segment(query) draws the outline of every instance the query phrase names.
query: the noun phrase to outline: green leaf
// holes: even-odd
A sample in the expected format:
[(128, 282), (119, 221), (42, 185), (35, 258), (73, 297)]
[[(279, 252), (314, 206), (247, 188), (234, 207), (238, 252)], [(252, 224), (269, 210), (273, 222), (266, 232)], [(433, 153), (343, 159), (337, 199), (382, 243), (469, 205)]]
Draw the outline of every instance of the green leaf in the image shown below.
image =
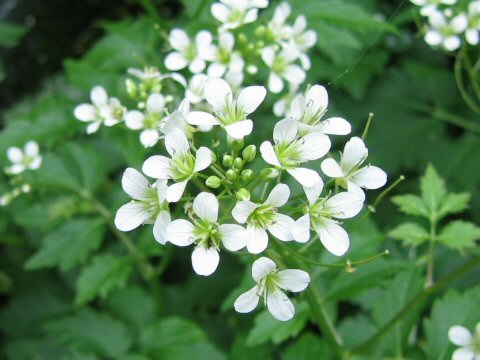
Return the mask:
[(309, 26), (317, 32), (318, 37), (318, 41), (317, 46), (327, 52), (329, 48), (334, 42), (335, 46), (340, 46), (358, 49), (362, 46), (361, 42), (350, 32), (328, 24), (323, 21), (310, 21)]
[(393, 203), (400, 207), (400, 211), (406, 214), (416, 216), (420, 216), (428, 218), (429, 216), (428, 210), (425, 203), (424, 203), (423, 199), (416, 195), (410, 194), (404, 195), (399, 195), (392, 198)]
[(257, 358), (264, 360), (274, 360), (273, 353), (274, 347), (270, 344), (266, 344), (259, 346), (249, 346), (246, 344), (246, 340), (244, 336), (238, 334), (235, 339), (228, 357), (229, 360), (249, 360)]
[(416, 246), (420, 245), (425, 242), (429, 241), (430, 237), (428, 232), (421, 226), (415, 223), (405, 223), (398, 226), (389, 232), (389, 236), (397, 240), (402, 241), (404, 245), (409, 246)]
[(105, 297), (114, 289), (124, 287), (132, 271), (132, 266), (131, 259), (108, 254), (95, 256), (90, 264), (83, 269), (76, 283), (77, 292), (75, 300), (75, 304), (84, 304), (92, 300), (98, 296)]
[(422, 197), (429, 211), (430, 216), (434, 217), (434, 219), (438, 219), (438, 213), (440, 206), (446, 194), (446, 189), (444, 181), (438, 174), (433, 166), (430, 164), (427, 168), (425, 175), (421, 178), (420, 183)]
[(69, 346), (74, 350), (91, 352), (104, 357), (113, 358), (117, 358), (124, 354), (130, 349), (132, 342), (131, 337), (125, 324), (105, 313), (101, 313), (88, 308), (84, 308), (79, 310), (73, 315), (50, 322), (45, 326), (47, 331), (57, 337), (58, 341)]
[(360, 344), (370, 338), (375, 333), (376, 329), (371, 319), (367, 316), (363, 314), (359, 314), (357, 315), (351, 316), (342, 321), (338, 326), (338, 330), (342, 337), (346, 346), (351, 348), (356, 346)]
[(323, 359), (334, 359), (335, 355), (321, 337), (318, 336), (310, 332), (308, 332), (303, 335), (295, 342), (291, 345), (283, 352), (281, 354), (281, 360), (300, 360)]
[(105, 223), (101, 219), (81, 218), (76, 218), (68, 221), (51, 233), (42, 239), (42, 246), (33, 256), (29, 258), (25, 265), (26, 270), (34, 270), (42, 268), (58, 266), (61, 271), (67, 271), (79, 264), (83, 264), (87, 260), (91, 253), (98, 249), (102, 242), (106, 229)]
[(475, 241), (480, 239), (480, 227), (478, 227), (472, 223), (460, 220), (457, 220), (450, 223), (444, 227), (438, 237), (438, 241), (450, 248), (460, 250), (460, 249), (471, 248), (476, 246)]
[(26, 33), (27, 29), (26, 27), (19, 24), (4, 21), (0, 21), (0, 47), (8, 48), (13, 47), (17, 45), (21, 37)]
[(442, 203), (438, 212), (438, 217), (441, 218), (449, 214), (453, 214), (461, 212), (467, 208), (470, 200), (470, 193), (448, 193), (445, 197)]

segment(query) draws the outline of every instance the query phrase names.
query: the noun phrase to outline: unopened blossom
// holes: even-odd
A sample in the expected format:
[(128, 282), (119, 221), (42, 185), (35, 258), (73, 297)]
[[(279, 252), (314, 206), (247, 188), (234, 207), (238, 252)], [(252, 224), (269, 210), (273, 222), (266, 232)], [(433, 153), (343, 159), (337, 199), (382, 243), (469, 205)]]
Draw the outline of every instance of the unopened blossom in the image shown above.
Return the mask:
[(318, 173), (313, 170), (299, 166), (305, 162), (318, 159), (327, 154), (330, 149), (331, 145), (330, 139), (326, 135), (319, 133), (314, 133), (308, 134), (302, 137), (298, 137), (298, 125), (296, 121), (289, 119), (285, 119), (278, 122), (274, 128), (273, 135), (274, 145), (269, 141), (263, 142), (260, 147), (260, 151), (263, 159), (268, 163), (274, 166), (285, 170), (301, 184), (306, 187), (310, 187), (321, 180)]
[(217, 198), (213, 194), (206, 192), (202, 192), (193, 200), (193, 213), (196, 215), (192, 222), (184, 219), (178, 219), (171, 222), (167, 229), (167, 237), (168, 241), (178, 246), (187, 246), (194, 243), (196, 245), (191, 257), (193, 269), (197, 274), (205, 276), (211, 275), (216, 269), (219, 263), (219, 254), (221, 245), (230, 251), (237, 251), (245, 247), (246, 241), (246, 232), (244, 228), (237, 224), (218, 224), (218, 218), (219, 204)]
[(291, 231), (295, 223), (293, 219), (286, 215), (278, 213), (278, 208), (286, 204), (290, 195), (290, 190), (288, 186), (284, 184), (278, 184), (272, 190), (262, 205), (248, 200), (238, 201), (232, 211), (233, 218), (240, 224), (247, 224), (247, 249), (250, 253), (257, 254), (265, 250), (268, 244), (268, 236), (267, 231), (276, 238), (282, 241), (290, 241), (294, 239)]
[(466, 30), (468, 26), (468, 18), (465, 13), (461, 13), (450, 19), (449, 19), (440, 11), (434, 11), (428, 17), (429, 27), (424, 38), (427, 44), (431, 46), (440, 46), (449, 51), (455, 51), (461, 46), (461, 39), (460, 34)]
[(473, 1), (469, 4), (468, 11), (468, 27), (465, 33), (465, 37), (468, 43), (474, 46), (479, 44), (480, 20), (480, 0)]
[(456, 345), (461, 347), (454, 351), (452, 356), (452, 360), (480, 360), (480, 323), (478, 323), (475, 329), (475, 333), (473, 334), (466, 328), (462, 326), (458, 325), (453, 326), (449, 329), (448, 333), (448, 337), (451, 342)]
[(312, 228), (317, 233), (320, 240), (328, 251), (337, 256), (341, 256), (348, 250), (350, 243), (348, 234), (338, 220), (351, 218), (357, 215), (363, 207), (364, 197), (357, 192), (341, 192), (335, 195), (331, 196), (320, 197), (323, 189), (323, 182), (319, 182), (312, 187), (304, 188), (308, 201), (305, 211), (307, 213), (297, 220), (292, 232), (296, 242), (306, 243), (310, 238), (310, 230)]
[(215, 48), (212, 44), (212, 36), (210, 32), (204, 30), (197, 33), (193, 42), (190, 39), (188, 35), (184, 30), (176, 28), (171, 31), (169, 37), (170, 44), (174, 50), (167, 55), (165, 59), (165, 65), (167, 69), (174, 71), (180, 70), (186, 68), (187, 66), (192, 73), (201, 73), (206, 67), (206, 61), (210, 61), (214, 58)]
[(168, 210), (168, 203), (166, 199), (167, 180), (158, 180), (152, 184), (138, 171), (132, 168), (127, 168), (124, 173), (122, 179), (122, 185), (123, 189), (132, 199), (130, 202), (120, 207), (117, 212), (114, 221), (117, 228), (122, 231), (130, 231), (143, 224), (150, 223), (154, 223), (153, 233), (156, 240), (161, 244), (165, 244), (166, 240), (166, 226), (171, 222), (170, 214)]
[(84, 103), (77, 106), (74, 111), (74, 116), (81, 121), (91, 123), (86, 127), (87, 134), (95, 133), (99, 128), (101, 124), (110, 127), (117, 124), (123, 120), (126, 110), (117, 98), (113, 97), (109, 98), (107, 93), (103, 87), (99, 86), (95, 86), (90, 93), (91, 104)]
[(198, 172), (203, 170), (212, 164), (213, 155), (210, 149), (201, 146), (197, 151), (195, 155), (191, 153), (189, 143), (185, 134), (180, 129), (174, 129), (165, 136), (165, 147), (171, 158), (160, 155), (155, 155), (148, 158), (143, 164), (142, 171), (148, 176), (159, 179), (171, 179), (175, 182), (167, 187), (166, 198), (168, 202), (175, 202), (179, 201), (183, 194), (189, 180), (196, 176)]
[(362, 191), (358, 188), (372, 189), (376, 189), (384, 186), (387, 180), (387, 174), (379, 167), (368, 165), (361, 167), (368, 155), (368, 151), (362, 139), (358, 137), (352, 137), (346, 144), (339, 163), (331, 157), (322, 161), (321, 168), (325, 175), (335, 179), (336, 183), (342, 187), (350, 191)]
[(238, 98), (234, 96), (231, 86), (223, 79), (214, 78), (208, 80), (205, 86), (204, 92), (206, 100), (211, 106), (213, 110), (213, 115), (209, 113), (201, 111), (193, 111), (188, 114), (187, 119), (188, 123), (192, 125), (203, 126), (214, 126), (218, 125), (224, 128), (228, 135), (235, 139), (241, 139), (252, 132), (254, 122), (246, 117), (254, 112), (263, 101), (266, 95), (266, 89), (262, 86), (250, 86), (245, 88), (239, 93)]
[(437, 11), (438, 11), (438, 7), (442, 5), (453, 5), (458, 1), (456, 0), (410, 0), (412, 3), (416, 5), (421, 7), (420, 11), (421, 15), (426, 16), (428, 16)]
[(221, 32), (218, 37), (218, 46), (216, 49), (213, 61), (208, 68), (208, 75), (211, 77), (222, 77), (227, 71), (230, 73), (242, 73), (245, 63), (242, 57), (239, 53), (234, 51), (235, 40), (233, 35), (229, 32)]
[(140, 135), (140, 142), (146, 147), (152, 147), (157, 143), (161, 135), (160, 129), (164, 120), (166, 108), (165, 109), (166, 102), (165, 98), (162, 94), (154, 93), (149, 96), (146, 104), (146, 108), (144, 112), (137, 110), (132, 110), (127, 113), (125, 117), (125, 125), (132, 130), (138, 130), (143, 129)]
[(308, 273), (299, 269), (295, 269), (279, 270), (274, 262), (270, 259), (266, 257), (261, 257), (254, 262), (252, 266), (252, 278), (256, 281), (256, 285), (248, 291), (242, 294), (235, 300), (234, 305), (236, 311), (242, 313), (247, 313), (253, 311), (257, 306), (260, 298), (263, 298), (264, 302), (269, 312), (277, 319), (281, 321), (287, 321), (293, 318), (295, 311), (295, 307), (284, 291), (297, 292), (303, 291), (310, 284), (310, 277)]
[(297, 85), (302, 83), (305, 81), (306, 75), (305, 71), (298, 65), (293, 63), (299, 58), (299, 51), (295, 48), (291, 46), (287, 46), (278, 51), (277, 51), (272, 47), (265, 47), (262, 51), (261, 56), (263, 61), (271, 70), (268, 81), (268, 89), (274, 93), (278, 93), (282, 91), (284, 87), (284, 79), (291, 84)]
[(199, 103), (205, 99), (204, 92), (205, 85), (209, 77), (205, 74), (201, 73), (200, 74), (196, 74), (192, 76), (190, 80), (186, 89), (185, 94), (186, 99), (188, 99), (191, 104), (195, 104)]
[(28, 141), (25, 145), (23, 150), (17, 147), (9, 147), (7, 151), (7, 156), (10, 161), (13, 164), (5, 168), (6, 174), (19, 174), (27, 170), (34, 170), (38, 169), (41, 165), (42, 161), (42, 157), (39, 153), (39, 146), (37, 142), (33, 141)]
[(305, 93), (297, 96), (292, 100), (290, 115), (294, 120), (298, 122), (299, 130), (300, 134), (318, 132), (331, 135), (348, 135), (351, 131), (351, 126), (348, 121), (340, 117), (332, 117), (324, 120), (323, 117), (327, 111), (328, 103), (328, 94), (325, 88), (319, 85), (314, 85), (308, 89)]
[(245, 24), (254, 22), (258, 17), (258, 10), (268, 6), (268, 0), (221, 0), (212, 4), (211, 8), (211, 12), (214, 17), (222, 23), (222, 29), (235, 29)]

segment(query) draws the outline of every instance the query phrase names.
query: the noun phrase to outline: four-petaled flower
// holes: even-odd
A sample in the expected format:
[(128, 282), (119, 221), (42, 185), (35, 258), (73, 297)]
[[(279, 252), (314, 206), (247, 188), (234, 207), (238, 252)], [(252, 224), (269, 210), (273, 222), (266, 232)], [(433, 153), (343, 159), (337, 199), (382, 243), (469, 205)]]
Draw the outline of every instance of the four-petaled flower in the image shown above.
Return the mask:
[(7, 153), (7, 157), (13, 164), (5, 169), (7, 174), (19, 174), (27, 170), (34, 170), (38, 169), (41, 165), (42, 161), (42, 157), (39, 153), (39, 146), (37, 142), (33, 141), (28, 141), (25, 145), (23, 150), (17, 147), (12, 147), (8, 148)]
[(461, 43), (460, 34), (466, 30), (468, 26), (468, 18), (465, 13), (461, 13), (450, 19), (449, 19), (439, 10), (429, 13), (428, 19), (430, 26), (424, 37), (426, 43), (432, 46), (440, 46), (449, 51), (455, 51), (460, 47)]
[(187, 246), (195, 242), (196, 246), (192, 254), (192, 265), (195, 272), (200, 275), (207, 276), (212, 274), (217, 268), (219, 261), (220, 244), (230, 251), (237, 251), (243, 248), (246, 243), (246, 232), (244, 228), (237, 224), (219, 224), (218, 219), (219, 203), (214, 194), (203, 192), (197, 196), (193, 202), (193, 211), (197, 218), (192, 222), (182, 219), (174, 220), (167, 228), (167, 237), (168, 241), (178, 246)]
[(478, 323), (475, 328), (475, 332), (472, 337), (472, 335), (468, 329), (462, 326), (456, 325), (451, 327), (448, 332), (448, 336), (451, 342), (461, 347), (454, 351), (452, 356), (452, 360), (480, 360), (480, 323)]
[(270, 259), (266, 257), (261, 257), (254, 262), (252, 266), (252, 276), (257, 284), (250, 290), (244, 293), (237, 298), (234, 305), (236, 311), (242, 313), (247, 313), (253, 311), (258, 304), (260, 297), (262, 297), (270, 313), (277, 319), (281, 321), (287, 321), (294, 317), (295, 312), (295, 308), (292, 302), (282, 290), (287, 290), (291, 292), (299, 292), (304, 290), (310, 283), (310, 277), (308, 273), (302, 270), (296, 269), (278, 270), (275, 263)]
[(215, 52), (215, 56), (213, 62), (209, 65), (208, 70), (208, 75), (211, 77), (222, 77), (228, 70), (228, 73), (242, 73), (244, 66), (244, 61), (242, 57), (239, 53), (234, 51), (235, 40), (233, 35), (228, 32), (224, 32), (219, 35), (218, 41), (219, 45)]

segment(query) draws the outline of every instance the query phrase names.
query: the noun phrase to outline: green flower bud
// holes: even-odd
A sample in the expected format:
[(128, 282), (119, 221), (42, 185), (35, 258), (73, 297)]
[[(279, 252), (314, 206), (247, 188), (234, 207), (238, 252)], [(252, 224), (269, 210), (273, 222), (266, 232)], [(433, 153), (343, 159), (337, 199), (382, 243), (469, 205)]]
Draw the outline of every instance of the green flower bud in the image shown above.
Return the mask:
[(241, 180), (245, 182), (246, 182), (250, 181), (253, 177), (254, 174), (252, 170), (250, 169), (246, 169), (241, 172)]
[(277, 169), (273, 168), (266, 168), (260, 171), (260, 176), (262, 181), (270, 181), (278, 177), (279, 176), (279, 172)]
[(233, 163), (233, 167), (236, 169), (240, 170), (243, 166), (243, 162), (241, 158), (239, 157), (238, 157), (234, 159)]
[(227, 167), (231, 167), (233, 163), (233, 157), (227, 154), (225, 154), (222, 159), (222, 162), (223, 166)]
[(246, 200), (250, 200), (251, 195), (250, 193), (247, 189), (243, 188), (241, 188), (236, 192), (236, 196), (237, 200), (241, 201)]
[(255, 29), (255, 33), (256, 37), (261, 37), (265, 35), (266, 30), (265, 26), (262, 25), (260, 26)]
[(205, 182), (208, 187), (215, 189), (219, 187), (220, 187), (221, 183), (221, 179), (219, 177), (215, 176), (211, 176), (207, 178), (206, 182)]
[(229, 169), (228, 171), (227, 169), (226, 176), (227, 178), (232, 181), (236, 179), (237, 175), (235, 171), (231, 169)]
[(251, 162), (255, 159), (256, 155), (256, 146), (254, 145), (249, 145), (242, 151), (242, 155), (245, 161), (246, 160), (247, 162)]

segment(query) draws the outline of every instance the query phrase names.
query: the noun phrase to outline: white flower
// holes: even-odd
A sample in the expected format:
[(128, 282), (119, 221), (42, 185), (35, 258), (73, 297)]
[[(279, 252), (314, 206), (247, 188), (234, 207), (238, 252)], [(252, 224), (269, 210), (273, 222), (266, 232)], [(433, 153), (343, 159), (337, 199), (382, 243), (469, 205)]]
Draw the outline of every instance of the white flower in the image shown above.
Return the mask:
[(271, 70), (269, 77), (268, 84), (268, 89), (274, 93), (280, 93), (285, 85), (283, 79), (287, 80), (290, 84), (298, 85), (304, 82), (306, 77), (305, 71), (298, 65), (292, 64), (299, 58), (299, 51), (295, 48), (291, 46), (284, 47), (277, 53), (273, 47), (265, 47), (262, 51), (261, 55), (263, 60)]
[(430, 16), (433, 12), (437, 11), (439, 5), (443, 4), (446, 5), (451, 5), (455, 4), (458, 0), (410, 0), (412, 3), (416, 5), (421, 7), (420, 11), (421, 15), (426, 16)]
[(480, 1), (478, 0), (470, 3), (468, 9), (468, 13), (469, 23), (468, 28), (465, 32), (465, 36), (468, 43), (473, 46), (478, 45), (479, 41), (480, 21)]
[(164, 121), (162, 129), (163, 133), (166, 135), (170, 133), (175, 129), (181, 130), (189, 138), (191, 134), (191, 127), (187, 124), (186, 118), (190, 110), (190, 103), (187, 99), (183, 99), (179, 105), (177, 110), (175, 111)]
[(162, 94), (154, 93), (149, 96), (147, 100), (146, 109), (145, 113), (137, 110), (132, 110), (127, 113), (125, 117), (125, 125), (132, 130), (137, 130), (144, 129), (140, 135), (140, 142), (146, 147), (151, 147), (155, 145), (160, 137), (160, 129), (164, 120), (165, 106), (166, 102), (165, 98)]
[(427, 44), (431, 46), (440, 46), (449, 51), (455, 51), (461, 46), (461, 39), (459, 34), (466, 30), (468, 26), (468, 16), (464, 13), (460, 13), (451, 19), (447, 19), (441, 11), (436, 11), (431, 13), (428, 18), (430, 27), (426, 33), (424, 38)]
[(322, 119), (327, 110), (328, 104), (328, 94), (325, 88), (319, 85), (314, 85), (307, 90), (304, 95), (300, 94), (292, 101), (290, 115), (292, 118), (298, 122), (299, 130), (300, 134), (317, 132), (334, 135), (348, 135), (351, 131), (351, 124), (346, 120), (339, 117), (334, 117), (323, 120)]
[(165, 145), (168, 153), (170, 154), (171, 158), (160, 155), (156, 155), (152, 156), (145, 161), (141, 170), (148, 176), (159, 179), (172, 179), (176, 182), (169, 186), (166, 192), (166, 198), (168, 202), (177, 202), (182, 196), (189, 180), (196, 176), (196, 173), (208, 167), (212, 162), (212, 151), (205, 147), (200, 147), (194, 156), (190, 151), (190, 146), (184, 133), (178, 129), (174, 129), (165, 136)]
[(127, 168), (124, 173), (122, 179), (122, 186), (124, 190), (133, 200), (118, 209), (114, 221), (117, 228), (122, 231), (130, 231), (145, 223), (154, 223), (153, 233), (156, 240), (161, 244), (165, 244), (166, 240), (166, 233), (165, 229), (171, 220), (166, 199), (167, 180), (158, 180), (153, 184), (149, 184), (149, 181), (138, 171), (132, 168)]
[(310, 277), (308, 273), (302, 270), (296, 269), (278, 270), (275, 263), (270, 259), (265, 257), (261, 257), (254, 262), (252, 266), (252, 276), (257, 284), (250, 290), (244, 293), (237, 298), (234, 305), (236, 311), (242, 313), (247, 313), (253, 311), (258, 304), (260, 297), (263, 297), (264, 301), (270, 313), (277, 319), (281, 321), (287, 321), (294, 317), (295, 311), (294, 305), (282, 290), (286, 290), (292, 292), (299, 292), (304, 290), (310, 283)]
[(220, 0), (220, 2), (213, 3), (211, 7), (211, 12), (214, 17), (222, 23), (222, 29), (234, 29), (240, 27), (241, 25), (253, 22), (258, 18), (258, 9), (265, 8), (268, 6), (268, 0)]
[(290, 16), (291, 12), (291, 6), (285, 2), (280, 4), (276, 7), (273, 15), (267, 26), (269, 33), (269, 37), (271, 37), (275, 42), (280, 43), (291, 38), (292, 32), (291, 26), (285, 24), (286, 20)]
[(275, 145), (268, 141), (263, 142), (260, 147), (260, 151), (263, 159), (268, 163), (277, 167), (285, 170), (301, 184), (306, 187), (310, 187), (321, 180), (318, 173), (311, 169), (299, 167), (301, 163), (312, 160), (316, 160), (324, 156), (330, 150), (331, 144), (330, 139), (326, 135), (319, 133), (314, 133), (308, 134), (303, 137), (298, 137), (298, 125), (296, 121), (289, 119), (285, 119), (280, 121), (274, 126), (273, 137)]
[(205, 98), (204, 91), (205, 85), (208, 79), (208, 76), (202, 73), (200, 74), (196, 74), (192, 76), (186, 89), (185, 95), (186, 99), (188, 99), (190, 103), (195, 104), (199, 103)]
[(193, 211), (197, 218), (192, 222), (182, 219), (175, 220), (167, 227), (167, 237), (168, 241), (178, 246), (187, 246), (195, 242), (196, 246), (192, 254), (192, 265), (194, 270), (197, 274), (207, 276), (212, 274), (217, 268), (219, 261), (220, 244), (230, 251), (237, 251), (245, 247), (246, 241), (246, 231), (242, 226), (235, 224), (218, 224), (218, 218), (219, 204), (217, 199), (212, 193), (202, 192), (195, 199), (193, 203)]
[(117, 98), (109, 98), (107, 93), (103, 87), (99, 86), (95, 86), (90, 93), (90, 97), (92, 104), (81, 104), (76, 107), (74, 111), (74, 115), (78, 120), (91, 123), (87, 126), (87, 134), (95, 133), (99, 128), (102, 123), (106, 126), (110, 127), (118, 123), (123, 120), (126, 110)]
[(299, 58), (303, 68), (306, 70), (309, 70), (311, 66), (310, 58), (304, 53), (309, 49), (314, 46), (317, 41), (317, 35), (315, 31), (311, 30), (307, 30), (307, 21), (305, 15), (299, 15), (296, 19), (292, 28), (291, 37), (290, 43), (299, 50)]
[(235, 40), (233, 35), (228, 32), (220, 33), (218, 41), (219, 43), (218, 47), (216, 50), (215, 55), (213, 61), (208, 68), (208, 75), (211, 77), (222, 77), (226, 72), (241, 73), (243, 72), (245, 62), (239, 53), (234, 51)]
[(205, 86), (204, 92), (206, 100), (213, 107), (214, 115), (201, 111), (194, 111), (189, 113), (187, 117), (188, 123), (192, 125), (205, 126), (210, 126), (219, 125), (224, 128), (229, 136), (235, 139), (243, 139), (243, 137), (250, 134), (253, 128), (253, 122), (247, 116), (254, 112), (264, 99), (266, 95), (266, 89), (262, 86), (251, 86), (244, 88), (235, 99), (232, 88), (225, 80), (214, 78), (208, 80)]
[(211, 61), (215, 52), (215, 48), (212, 44), (212, 36), (210, 32), (204, 30), (196, 34), (195, 41), (192, 43), (188, 35), (184, 30), (176, 28), (171, 31), (169, 37), (170, 44), (175, 51), (170, 52), (165, 59), (165, 65), (167, 69), (174, 71), (180, 70), (188, 66), (189, 70), (193, 73), (200, 73), (206, 68), (206, 61)]
[(290, 195), (290, 190), (288, 186), (284, 184), (278, 184), (272, 190), (268, 197), (263, 204), (259, 204), (248, 201), (238, 201), (232, 211), (232, 216), (238, 223), (243, 224), (247, 223), (247, 249), (250, 253), (257, 254), (265, 250), (268, 244), (268, 236), (266, 230), (281, 241), (290, 241), (294, 239), (291, 230), (295, 222), (289, 216), (278, 213), (277, 208), (283, 206), (287, 202)]
[(39, 146), (37, 142), (33, 141), (28, 141), (25, 145), (23, 150), (17, 147), (9, 147), (7, 151), (7, 157), (13, 164), (5, 169), (7, 174), (19, 174), (23, 172), (28, 169), (30, 170), (34, 170), (38, 169), (41, 165), (42, 161), (42, 157), (39, 153)]
[(376, 189), (384, 186), (387, 180), (387, 175), (383, 170), (375, 166), (368, 165), (363, 167), (360, 167), (368, 155), (368, 150), (365, 146), (363, 140), (357, 137), (352, 137), (346, 144), (342, 154), (340, 164), (332, 158), (326, 159), (321, 163), (321, 168), (325, 175), (336, 179), (337, 184), (350, 191), (357, 191), (361, 193), (359, 187), (367, 189)]
[(328, 251), (337, 256), (341, 256), (348, 250), (350, 242), (349, 237), (347, 233), (336, 219), (345, 219), (354, 217), (359, 213), (363, 206), (364, 197), (360, 194), (356, 192), (342, 192), (332, 196), (320, 197), (323, 187), (323, 182), (321, 182), (310, 188), (304, 188), (308, 200), (307, 213), (297, 220), (292, 232), (295, 240), (298, 242), (305, 243), (310, 239), (310, 228), (314, 229), (318, 235), (320, 240)]
[(475, 329), (475, 333), (473, 336), (468, 329), (462, 326), (457, 325), (450, 328), (448, 332), (448, 336), (451, 342), (460, 347), (459, 349), (455, 350), (452, 356), (452, 360), (480, 360), (480, 323), (478, 323)]

